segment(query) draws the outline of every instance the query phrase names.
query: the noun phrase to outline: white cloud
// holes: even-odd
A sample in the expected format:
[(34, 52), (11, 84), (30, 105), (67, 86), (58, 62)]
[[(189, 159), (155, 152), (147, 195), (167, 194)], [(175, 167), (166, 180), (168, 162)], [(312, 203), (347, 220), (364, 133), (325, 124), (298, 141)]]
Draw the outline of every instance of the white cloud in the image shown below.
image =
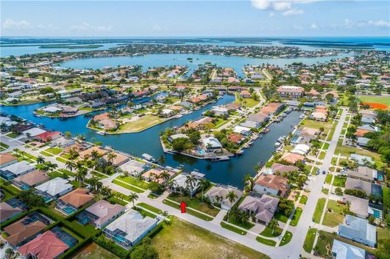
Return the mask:
[(312, 23), (310, 26), (310, 29), (317, 29), (318, 27), (316, 23)]
[(32, 25), (28, 22), (24, 20), (13, 20), (8, 18), (3, 22), (1, 23), (1, 27), (4, 29), (28, 29), (32, 27)]
[(294, 9), (296, 8), (292, 9), (286, 11), (282, 13), (284, 16), (299, 15), (303, 14), (304, 12), (304, 11), (300, 9)]
[(283, 12), (283, 15), (299, 15), (304, 13), (303, 10), (299, 9), (296, 8), (295, 5), (300, 4), (305, 4), (315, 2), (320, 0), (251, 0), (251, 3), (254, 8), (262, 10), (269, 10), (274, 11)]
[(270, 12), (269, 15), (269, 17), (273, 17), (274, 16), (274, 12)]
[(87, 24), (89, 23), (84, 22), (83, 23), (79, 25), (75, 25), (71, 27), (71, 30), (78, 31), (84, 31), (105, 32), (110, 31), (112, 30), (112, 26), (109, 25), (109, 26), (98, 25), (98, 26)]
[(379, 27), (390, 28), (390, 22), (383, 20), (379, 20), (375, 21), (370, 20), (367, 24), (373, 26)]

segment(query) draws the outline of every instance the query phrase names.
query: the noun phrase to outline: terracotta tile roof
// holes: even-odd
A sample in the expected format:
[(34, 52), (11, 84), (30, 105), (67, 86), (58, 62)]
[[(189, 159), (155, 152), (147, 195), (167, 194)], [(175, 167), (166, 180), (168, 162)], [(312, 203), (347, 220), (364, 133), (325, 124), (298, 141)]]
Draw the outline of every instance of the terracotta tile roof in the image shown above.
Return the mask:
[(17, 183), (21, 183), (26, 184), (30, 186), (34, 186), (44, 182), (50, 179), (48, 175), (44, 172), (39, 170), (34, 170), (34, 171), (18, 177), (13, 180), (17, 182)]
[(23, 223), (27, 217), (24, 218), (4, 228), (4, 231), (10, 236), (6, 237), (6, 239), (11, 245), (16, 246), (26, 240), (27, 240), (40, 232), (46, 228), (46, 225), (42, 222), (38, 220), (38, 221), (31, 222), (28, 224)]
[(76, 208), (79, 208), (86, 204), (92, 200), (93, 200), (93, 196), (89, 194), (88, 195), (88, 190), (79, 188), (61, 197), (62, 198), (58, 199), (67, 204), (69, 204)]
[(22, 212), (22, 209), (18, 208), (19, 207), (14, 208), (7, 203), (6, 202), (2, 202), (1, 204), (0, 202), (0, 212), (1, 210), (0, 217), (0, 222), (2, 222)]
[(3, 153), (5, 154), (0, 154), (0, 165), (6, 164), (13, 161), (17, 161), (17, 158), (10, 153)]
[(59, 239), (57, 237), (52, 231), (48, 231), (36, 237), (36, 238), (19, 248), (19, 252), (24, 256), (26, 256), (30, 254), (35, 256), (39, 259), (51, 259), (55, 258), (67, 250), (69, 246)]
[(256, 182), (257, 185), (259, 185), (267, 187), (279, 191), (281, 196), (284, 196), (286, 193), (288, 189), (288, 180), (285, 178), (280, 176), (272, 175), (261, 175)]
[(304, 156), (298, 154), (290, 153), (284, 153), (282, 157), (281, 156), (281, 160), (283, 160), (289, 163), (294, 164), (298, 162), (298, 161), (302, 161), (304, 160)]
[(53, 140), (54, 137), (57, 137), (62, 133), (57, 131), (56, 132), (52, 132), (46, 131), (48, 132), (45, 132), (36, 136), (35, 137), (35, 138), (45, 142)]

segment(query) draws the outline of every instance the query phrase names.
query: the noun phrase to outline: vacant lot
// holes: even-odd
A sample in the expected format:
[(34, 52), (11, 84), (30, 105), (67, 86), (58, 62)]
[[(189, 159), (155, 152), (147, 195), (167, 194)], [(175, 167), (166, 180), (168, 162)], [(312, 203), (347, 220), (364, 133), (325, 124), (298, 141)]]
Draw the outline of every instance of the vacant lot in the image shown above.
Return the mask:
[(206, 258), (210, 259), (217, 258), (268, 258), (267, 256), (244, 246), (233, 242), (189, 223), (173, 218), (172, 224), (169, 226), (165, 226), (152, 240), (152, 244), (158, 252), (160, 258), (177, 258), (179, 259)]
[(138, 120), (126, 123), (127, 124), (122, 125), (116, 133), (128, 133), (139, 132), (156, 125), (165, 121), (166, 121), (166, 119), (151, 115), (146, 115), (144, 116), (139, 118)]
[(358, 97), (362, 102), (377, 103), (384, 104), (388, 106), (390, 106), (390, 98), (382, 96), (358, 96)]
[(339, 224), (343, 222), (344, 216), (344, 211), (348, 210), (347, 209), (347, 205), (340, 204), (333, 200), (328, 200), (328, 206), (322, 224), (327, 226), (334, 227), (338, 226)]
[(104, 258), (109, 258), (114, 259), (118, 258), (118, 257), (110, 252), (99, 246), (94, 243), (91, 243), (85, 247), (73, 257), (74, 259), (83, 258), (99, 259)]

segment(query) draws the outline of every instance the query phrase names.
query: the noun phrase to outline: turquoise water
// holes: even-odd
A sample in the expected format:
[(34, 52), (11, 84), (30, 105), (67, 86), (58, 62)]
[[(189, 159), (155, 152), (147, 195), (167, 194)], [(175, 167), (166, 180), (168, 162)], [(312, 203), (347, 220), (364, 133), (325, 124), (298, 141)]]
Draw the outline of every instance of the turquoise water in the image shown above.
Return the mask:
[(380, 210), (374, 209), (373, 210), (373, 216), (378, 219), (381, 219), (381, 214), (382, 214)]
[[(189, 67), (190, 72), (197, 68), (199, 64), (203, 64), (207, 61), (222, 67), (232, 67), (239, 76), (243, 77), (243, 73), (242, 68), (246, 65), (256, 65), (269, 64), (283, 66), (297, 62), (301, 62), (308, 65), (325, 62), (335, 59), (336, 57), (303, 58), (293, 59), (272, 58), (266, 59), (231, 56), (207, 55), (195, 54), (151, 54), (151, 55), (128, 57), (117, 57), (95, 58), (72, 60), (61, 64), (62, 67), (77, 69), (100, 69), (106, 67), (110, 67), (136, 65), (142, 65), (145, 72), (150, 67), (159, 67), (167, 65), (185, 65)], [(191, 62), (186, 58), (192, 58), (194, 62)], [(347, 54), (343, 54), (338, 56), (341, 57), (347, 56)]]
[(300, 121), (299, 116), (301, 113), (294, 111), (289, 114), (281, 123), (274, 123), (269, 127), (271, 131), (253, 144), (244, 155), (232, 158), (228, 161), (220, 162), (212, 162), (204, 160), (200, 160), (180, 155), (176, 155), (164, 154), (159, 139), (159, 133), (168, 127), (180, 126), (189, 120), (194, 120), (200, 118), (203, 112), (215, 105), (227, 104), (234, 101), (234, 97), (226, 94), (222, 99), (199, 110), (177, 119), (172, 119), (142, 132), (134, 134), (108, 135), (102, 136), (93, 131), (86, 128), (88, 119), (82, 116), (62, 120), (33, 116), (34, 109), (47, 105), (42, 103), (38, 104), (24, 106), (2, 107), (2, 112), (16, 115), (39, 124), (45, 125), (47, 129), (54, 130), (58, 130), (63, 132), (70, 131), (74, 135), (81, 134), (85, 136), (87, 140), (92, 142), (99, 141), (106, 145), (118, 150), (139, 156), (146, 152), (159, 160), (162, 155), (165, 159), (165, 165), (176, 167), (183, 165), (185, 171), (191, 171), (196, 169), (205, 174), (211, 181), (223, 184), (229, 184), (240, 188), (244, 187), (243, 178), (247, 173), (254, 175), (256, 166), (260, 163), (264, 163), (271, 157), (274, 150), (274, 142), (281, 136), (288, 135), (292, 130), (291, 125), (295, 125)]
[(67, 215), (69, 215), (75, 212), (77, 210), (71, 207), (66, 207), (62, 209)]

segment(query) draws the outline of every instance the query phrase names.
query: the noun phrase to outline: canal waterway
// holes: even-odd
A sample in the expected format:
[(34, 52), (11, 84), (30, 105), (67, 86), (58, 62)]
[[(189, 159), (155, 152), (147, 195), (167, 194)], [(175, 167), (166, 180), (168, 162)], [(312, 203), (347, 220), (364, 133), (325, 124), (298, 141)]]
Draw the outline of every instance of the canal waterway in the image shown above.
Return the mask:
[(198, 170), (206, 174), (207, 178), (216, 183), (228, 184), (242, 188), (244, 184), (243, 179), (244, 175), (248, 173), (255, 175), (255, 166), (261, 163), (264, 163), (271, 157), (274, 150), (274, 142), (281, 136), (288, 135), (292, 129), (291, 125), (296, 125), (299, 121), (300, 112), (292, 111), (282, 122), (271, 124), (269, 133), (264, 135), (261, 139), (256, 140), (254, 144), (241, 156), (231, 158), (229, 161), (219, 162), (212, 162), (204, 160), (199, 160), (181, 155), (177, 155), (165, 154), (162, 149), (159, 138), (160, 132), (169, 127), (180, 126), (190, 120), (194, 120), (200, 118), (202, 113), (210, 108), (214, 105), (222, 105), (234, 101), (234, 96), (226, 95), (215, 103), (206, 106), (199, 110), (193, 112), (180, 118), (170, 120), (138, 133), (102, 136), (91, 130), (85, 127), (89, 119), (83, 116), (64, 119), (36, 117), (32, 114), (34, 110), (45, 105), (44, 103), (30, 105), (1, 107), (1, 111), (8, 114), (13, 114), (26, 119), (35, 123), (44, 125), (49, 130), (58, 130), (63, 132), (70, 131), (74, 136), (80, 134), (86, 137), (86, 140), (93, 142), (99, 141), (105, 145), (130, 154), (138, 156), (147, 153), (157, 158), (164, 156), (166, 165), (173, 167), (183, 166), (186, 171)]

